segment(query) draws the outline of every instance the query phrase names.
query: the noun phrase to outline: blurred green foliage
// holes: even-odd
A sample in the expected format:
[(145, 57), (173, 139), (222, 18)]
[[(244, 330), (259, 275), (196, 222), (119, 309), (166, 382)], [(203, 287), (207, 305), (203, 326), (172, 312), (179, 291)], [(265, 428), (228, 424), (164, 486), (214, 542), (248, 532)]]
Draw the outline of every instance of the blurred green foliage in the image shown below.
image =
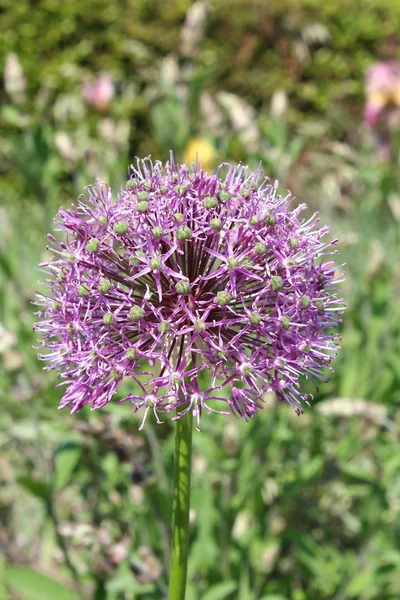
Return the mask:
[[(188, 600), (396, 600), (400, 575), (400, 471), (399, 434), (400, 344), (399, 143), (394, 140), (393, 158), (385, 163), (376, 162), (371, 137), (361, 123), (364, 69), (377, 58), (395, 57), (399, 44), (400, 5), (392, 0), (276, 1), (213, 0), (194, 3), (199, 11), (188, 17), (189, 1), (160, 2), (156, 0), (37, 2), (2, 2), (0, 58), (3, 65), (14, 52), (22, 65), (24, 84), (17, 94), (6, 75), (1, 93), (0, 123), (3, 139), (0, 148), (0, 384), (3, 413), (0, 428), (0, 550), (0, 597), (22, 600), (87, 598), (112, 600), (165, 598), (168, 567), (174, 425), (168, 421), (160, 428), (149, 422), (142, 434), (137, 431), (139, 422), (126, 405), (110, 406), (95, 414), (86, 409), (74, 417), (55, 411), (61, 393), (52, 374), (43, 373), (36, 358), (32, 302), (40, 273), (34, 268), (46, 256), (44, 236), (59, 205), (71, 202), (96, 177), (109, 181), (116, 192), (134, 155), (167, 158), (170, 148), (182, 159), (195, 135), (209, 145), (211, 162), (242, 160), (255, 166), (261, 159), (266, 171), (319, 212), (340, 240), (341, 260), (346, 263), (346, 281), (340, 285), (348, 307), (342, 326), (342, 346), (331, 381), (316, 392), (313, 408), (300, 418), (269, 397), (267, 408), (248, 424), (214, 415), (204, 419), (202, 433), (194, 435), (192, 538)], [(115, 97), (105, 111), (99, 112), (85, 101), (81, 89), (101, 72), (109, 72), (115, 84)]]

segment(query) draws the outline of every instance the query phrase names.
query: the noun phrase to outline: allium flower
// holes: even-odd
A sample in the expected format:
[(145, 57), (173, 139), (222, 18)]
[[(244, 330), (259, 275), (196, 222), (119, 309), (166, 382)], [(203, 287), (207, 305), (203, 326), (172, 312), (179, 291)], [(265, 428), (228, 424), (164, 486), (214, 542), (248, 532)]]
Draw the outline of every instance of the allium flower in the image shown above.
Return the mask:
[(75, 413), (89, 403), (95, 410), (110, 402), (125, 377), (135, 382), (134, 392), (123, 399), (144, 410), (142, 426), (150, 410), (160, 423), (160, 413), (173, 411), (175, 420), (190, 410), (198, 422), (203, 412), (232, 413), (246, 420), (263, 407), (263, 393), (273, 391), (279, 400), (288, 402), (299, 414), (308, 396), (300, 390), (300, 377), (323, 381), (322, 367), (328, 366), (337, 348), (335, 331), (342, 307), (335, 293), (334, 277), (335, 265), (325, 257), (335, 253), (331, 243), (322, 241), (329, 228), (316, 229), (316, 215), (305, 221), (300, 216), (306, 205), (291, 207), (291, 197), (278, 195), (278, 184), (262, 178), (260, 170), (251, 175), (244, 166), (221, 165), (212, 175), (197, 166), (176, 165), (172, 157), (166, 165), (146, 159), (138, 162), (116, 202), (112, 200), (111, 190), (101, 182), (87, 188), (87, 198), (81, 197), (77, 207), (59, 209), (57, 225), (67, 235), (62, 243), (49, 235), (55, 258), (41, 267), (52, 276), (46, 281), (50, 293), (39, 297), (41, 345), (49, 351), (42, 358), (50, 361), (49, 369), (58, 369), (66, 390), (60, 404)]
[(366, 81), (366, 95), (367, 99), (364, 114), (364, 118), (367, 124), (373, 128), (376, 124), (378, 119), (386, 107), (400, 107), (400, 63), (391, 59), (390, 61), (379, 61), (373, 64), (367, 72)]
[(88, 104), (92, 106), (100, 112), (105, 112), (109, 107), (114, 97), (115, 93), (114, 83), (109, 75), (102, 73), (97, 78), (94, 84), (85, 83), (83, 89), (83, 95)]

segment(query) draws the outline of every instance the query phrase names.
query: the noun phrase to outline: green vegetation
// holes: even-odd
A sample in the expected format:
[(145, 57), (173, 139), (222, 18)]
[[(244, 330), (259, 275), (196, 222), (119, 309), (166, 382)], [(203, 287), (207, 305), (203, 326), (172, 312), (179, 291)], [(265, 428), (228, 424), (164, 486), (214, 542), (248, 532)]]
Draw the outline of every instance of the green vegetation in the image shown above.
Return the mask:
[[(72, 599), (123, 600), (163, 598), (167, 589), (173, 468), (173, 422), (158, 426), (149, 419), (143, 431), (138, 433), (139, 420), (127, 405), (111, 405), (92, 414), (88, 408), (74, 416), (56, 410), (61, 393), (53, 373), (44, 372), (36, 357), (32, 300), (42, 274), (34, 268), (47, 256), (44, 237), (59, 206), (73, 201), (95, 177), (110, 183), (115, 191), (127, 178), (126, 165), (140, 155), (165, 160), (172, 148), (179, 160), (187, 156), (194, 137), (200, 138), (209, 164), (241, 160), (255, 166), (261, 160), (266, 171), (330, 224), (333, 237), (338, 237), (347, 278), (341, 285), (347, 306), (342, 327), (342, 350), (334, 364), (335, 374), (316, 394), (312, 407), (298, 418), (290, 408), (268, 399), (268, 406), (247, 424), (215, 415), (204, 416), (201, 433), (194, 432), (192, 525), (188, 600), (396, 600), (400, 575), (400, 420), (398, 410), (400, 398), (400, 198), (398, 141), (393, 140), (393, 160), (382, 164), (376, 160), (371, 136), (362, 123), (363, 72), (375, 59), (395, 57), (399, 45), (400, 5), (393, 0), (336, 0), (326, 3), (315, 0), (209, 0), (203, 33), (198, 19), (198, 42), (186, 16), (190, 1), (159, 2), (155, 0), (38, 2), (4, 0), (0, 28), (2, 65), (12, 51), (19, 57), (26, 85), (12, 88), (7, 74), (1, 93), (0, 124), (3, 133), (0, 151), (0, 381), (2, 412), (0, 428), (0, 597), (22, 600)], [(101, 72), (112, 75), (116, 96), (101, 113), (85, 101), (81, 86)]]

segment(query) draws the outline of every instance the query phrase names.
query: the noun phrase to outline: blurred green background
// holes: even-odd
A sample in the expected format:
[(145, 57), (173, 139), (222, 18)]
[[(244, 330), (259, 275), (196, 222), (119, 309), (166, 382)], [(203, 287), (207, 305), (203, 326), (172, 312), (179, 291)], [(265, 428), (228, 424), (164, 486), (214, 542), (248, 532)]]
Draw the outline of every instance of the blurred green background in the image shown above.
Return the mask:
[(170, 422), (159, 428), (149, 420), (143, 433), (127, 405), (112, 405), (92, 414), (88, 408), (76, 416), (56, 411), (61, 392), (36, 358), (32, 300), (41, 274), (34, 268), (45, 256), (45, 238), (58, 207), (72, 202), (95, 177), (109, 182), (117, 193), (135, 156), (167, 159), (171, 148), (179, 160), (194, 160), (197, 150), (207, 167), (241, 160), (255, 167), (262, 160), (265, 171), (321, 215), (340, 239), (341, 260), (347, 263), (342, 292), (348, 307), (342, 326), (342, 347), (332, 379), (317, 392), (313, 408), (298, 419), (291, 409), (267, 399), (267, 408), (247, 424), (215, 415), (203, 419), (203, 432), (195, 434), (191, 552), (188, 600), (394, 600), (400, 597), (400, 260), (399, 240), (400, 214), (399, 143), (392, 131), (391, 156), (382, 161), (376, 151), (380, 136), (363, 124), (364, 74), (373, 61), (398, 58), (400, 46), (400, 5), (397, 0), (201, 0), (193, 3), (188, 0), (68, 0), (0, 1), (0, 62), (2, 69), (0, 124), (0, 392), (2, 411), (0, 427), (0, 598), (23, 600), (123, 600), (164, 598), (167, 585), (173, 456), (173, 429)]

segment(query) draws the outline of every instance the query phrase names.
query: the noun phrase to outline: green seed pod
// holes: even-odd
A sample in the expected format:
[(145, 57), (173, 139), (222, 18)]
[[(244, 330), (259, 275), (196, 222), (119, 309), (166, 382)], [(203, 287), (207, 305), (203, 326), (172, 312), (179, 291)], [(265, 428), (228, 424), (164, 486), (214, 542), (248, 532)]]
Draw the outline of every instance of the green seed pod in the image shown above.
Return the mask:
[(260, 242), (259, 242), (255, 245), (254, 249), (256, 253), (256, 254), (261, 255), (266, 253), (267, 252), (267, 248), (266, 245)]
[(167, 333), (170, 329), (170, 325), (169, 321), (163, 320), (165, 321), (161, 321), (158, 325), (158, 331), (161, 333)]
[(161, 266), (161, 262), (160, 258), (156, 257), (155, 257), (151, 259), (149, 263), (150, 268), (154, 270), (159, 270)]
[(237, 259), (233, 257), (230, 257), (227, 262), (227, 264), (229, 268), (233, 268), (237, 267), (239, 263)]
[(52, 304), (52, 311), (56, 311), (61, 305), (61, 303), (57, 301), (54, 301)]
[(253, 215), (250, 220), (250, 224), (254, 226), (255, 224), (256, 226), (259, 222), (259, 218), (255, 215)]
[(167, 190), (168, 192), (168, 187), (166, 186), (162, 186), (160, 187), (160, 191), (162, 194), (166, 194)]
[(225, 291), (219, 291), (216, 296), (215, 300), (218, 305), (223, 306), (228, 305), (232, 298), (231, 294)]
[(98, 217), (98, 221), (103, 225), (106, 225), (108, 221), (107, 222), (107, 218), (106, 215), (101, 215)]
[(274, 291), (280, 291), (283, 287), (283, 282), (282, 277), (278, 276), (272, 276), (271, 279), (271, 286)]
[(180, 280), (175, 286), (175, 290), (176, 290), (178, 294), (185, 295), (190, 293), (190, 285), (188, 281)]
[(196, 320), (194, 326), (195, 330), (198, 331), (204, 331), (206, 328), (206, 324), (204, 321), (200, 320)]
[(269, 226), (274, 226), (276, 223), (276, 219), (274, 215), (269, 214), (267, 215), (266, 215), (264, 219), (265, 223)]
[(289, 240), (291, 247), (294, 249), (298, 248), (299, 244), (299, 242), (296, 238), (292, 237), (290, 237)]
[(108, 326), (112, 325), (114, 322), (114, 315), (110, 312), (103, 315), (103, 323)]
[(224, 203), (228, 202), (231, 196), (230, 195), (228, 192), (223, 191), (218, 194), (219, 195), (219, 199)]
[(148, 181), (144, 181), (146, 182), (143, 182), (143, 186), (146, 190), (150, 190), (152, 186), (152, 183)]
[(145, 316), (145, 312), (141, 307), (137, 306), (133, 306), (130, 310), (130, 320), (134, 321), (138, 321), (144, 317)]
[(183, 222), (184, 218), (184, 215), (181, 213), (175, 213), (174, 216), (177, 222), (178, 221), (179, 223)]
[(127, 232), (128, 228), (128, 224), (124, 221), (120, 221), (116, 223), (115, 223), (113, 227), (113, 231), (118, 234), (124, 234)]
[(178, 227), (176, 235), (179, 240), (186, 240), (191, 239), (192, 235), (192, 232), (189, 227), (185, 226), (182, 226)]
[(153, 226), (152, 232), (155, 238), (158, 239), (162, 236), (164, 232), (163, 228), (159, 226), (155, 226), (154, 228)]
[(315, 306), (321, 311), (325, 310), (324, 309), (324, 304), (322, 300), (318, 300), (314, 302)]
[(206, 209), (213, 209), (217, 207), (218, 206), (218, 202), (216, 198), (208, 196), (204, 198), (203, 203)]
[(87, 243), (85, 247), (85, 250), (90, 253), (95, 253), (98, 251), (98, 247), (100, 243), (98, 239), (94, 238), (91, 238)]
[(222, 227), (222, 223), (220, 219), (216, 218), (215, 218), (210, 221), (210, 227), (214, 228), (212, 229), (220, 230)]
[(139, 202), (138, 202), (136, 206), (136, 210), (143, 213), (144, 211), (145, 213), (148, 209), (148, 202), (144, 200)]
[(148, 197), (148, 193), (146, 191), (142, 191), (138, 193), (138, 197), (140, 201), (147, 201)]
[(122, 379), (122, 375), (121, 374), (118, 370), (114, 369), (111, 372), (111, 376), (113, 379), (118, 381), (118, 380)]
[(311, 302), (311, 300), (309, 296), (308, 295), (304, 295), (300, 298), (300, 302), (304, 308), (308, 308), (310, 306)]
[(137, 355), (137, 351), (135, 347), (134, 349), (133, 347), (128, 349), (125, 355), (129, 360), (136, 360)]
[(112, 285), (110, 281), (106, 279), (102, 279), (104, 280), (101, 280), (98, 286), (98, 290), (102, 293), (106, 293), (110, 290), (111, 286)]
[(135, 183), (131, 180), (128, 180), (126, 183), (126, 189), (131, 189), (135, 187)]
[(281, 324), (284, 329), (289, 329), (290, 327), (290, 319), (285, 315), (284, 315), (281, 320)]

